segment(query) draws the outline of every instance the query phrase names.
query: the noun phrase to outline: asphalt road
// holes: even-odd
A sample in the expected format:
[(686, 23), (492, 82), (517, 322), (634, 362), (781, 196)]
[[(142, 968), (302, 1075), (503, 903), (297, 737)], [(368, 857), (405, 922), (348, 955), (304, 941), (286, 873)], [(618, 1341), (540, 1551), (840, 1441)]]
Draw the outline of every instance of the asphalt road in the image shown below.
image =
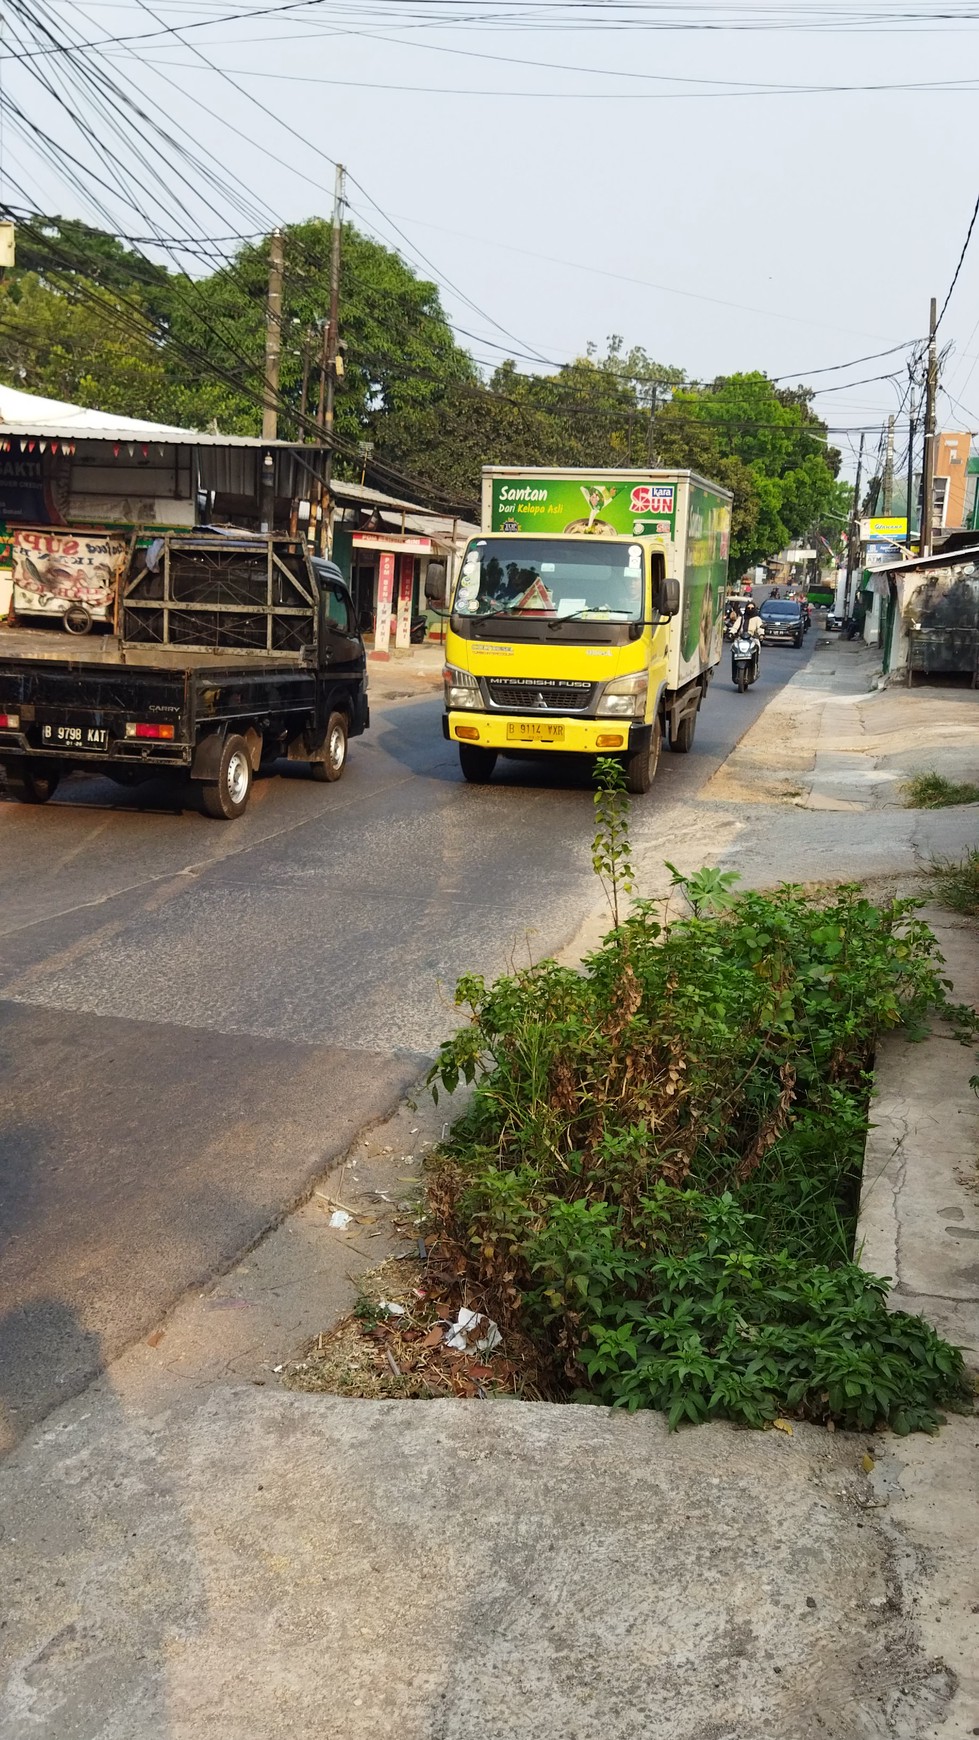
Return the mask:
[[(461, 971), (504, 971), (515, 947), (540, 955), (561, 949), (593, 904), (591, 786), (576, 764), (501, 762), (490, 787), (468, 787), (440, 730), (440, 702), (434, 698), (376, 708), (374, 728), (355, 744), (341, 785), (315, 785), (297, 768), (257, 782), (248, 812), (235, 824), (218, 824), (181, 805), (185, 794), (161, 785), (134, 792), (75, 775), (45, 809), (0, 804), (0, 851), (4, 896), (0, 917), (0, 1444), (80, 1388), (188, 1289), (220, 1272), (297, 1201), (364, 1124), (386, 1114), (419, 1076), (450, 1024), (451, 991)], [(644, 833), (657, 812), (695, 794), (784, 681), (809, 657), (806, 649), (769, 648), (758, 684), (743, 697), (730, 686), (727, 648), (689, 756), (664, 755), (656, 785), (642, 803)]]

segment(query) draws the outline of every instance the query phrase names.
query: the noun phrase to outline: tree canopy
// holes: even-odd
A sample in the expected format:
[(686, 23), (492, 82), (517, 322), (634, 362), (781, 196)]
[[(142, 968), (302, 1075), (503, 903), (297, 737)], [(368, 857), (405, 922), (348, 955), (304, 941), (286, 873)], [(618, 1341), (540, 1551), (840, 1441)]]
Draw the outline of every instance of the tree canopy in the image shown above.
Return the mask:
[[(734, 490), (732, 559), (741, 568), (774, 553), (794, 537), (835, 536), (847, 511), (837, 476), (840, 461), (804, 387), (784, 390), (758, 371), (721, 377), (709, 384), (687, 382), (683, 372), (614, 337), (553, 372), (527, 373), (506, 359), (486, 378), (454, 335), (434, 284), (417, 276), (399, 255), (346, 223), (343, 229), (341, 327), (343, 371), (336, 398), (337, 474), (366, 475), (380, 486), (475, 510), (482, 464), (691, 467)], [(270, 238), (241, 246), (230, 260), (195, 278), (150, 260), (127, 242), (76, 220), (37, 217), (19, 228), (18, 269), (6, 278), (0, 332), (0, 376), (30, 391), (81, 401), (98, 409), (245, 435), (260, 432)], [(284, 230), (279, 434), (299, 441), (316, 415), (324, 318), (329, 305), (331, 225), (315, 218)]]

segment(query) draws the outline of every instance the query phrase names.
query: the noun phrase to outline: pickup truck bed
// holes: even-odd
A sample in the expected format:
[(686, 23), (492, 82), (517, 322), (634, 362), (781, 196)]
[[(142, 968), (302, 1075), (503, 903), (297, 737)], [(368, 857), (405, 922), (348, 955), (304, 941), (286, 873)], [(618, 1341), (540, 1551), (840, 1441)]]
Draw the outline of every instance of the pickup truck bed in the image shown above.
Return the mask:
[[(0, 759), (12, 792), (27, 802), (44, 802), (66, 772), (85, 767), (129, 785), (170, 769), (200, 782), (207, 812), (231, 820), (246, 806), (252, 775), (262, 762), (282, 757), (309, 762), (314, 779), (335, 780), (343, 773), (348, 738), (362, 733), (369, 723), (365, 651), (343, 581), (328, 574), (306, 611), (309, 644), (294, 644), (287, 650), (220, 645), (212, 649), (148, 641), (134, 643), (111, 634), (74, 637), (59, 628), (0, 627)], [(293, 609), (289, 620), (305, 621)]]

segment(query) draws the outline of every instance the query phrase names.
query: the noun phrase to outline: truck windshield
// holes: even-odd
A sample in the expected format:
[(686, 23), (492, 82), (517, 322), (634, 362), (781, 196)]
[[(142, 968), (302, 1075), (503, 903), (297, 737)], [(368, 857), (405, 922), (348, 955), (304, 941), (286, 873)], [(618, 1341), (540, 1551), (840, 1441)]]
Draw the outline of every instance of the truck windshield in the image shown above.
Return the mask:
[(642, 546), (631, 542), (596, 539), (593, 543), (582, 537), (563, 543), (540, 540), (480, 539), (468, 546), (454, 600), (454, 612), (463, 617), (514, 616), (559, 620), (572, 618), (622, 622), (639, 620), (643, 615), (643, 571)]

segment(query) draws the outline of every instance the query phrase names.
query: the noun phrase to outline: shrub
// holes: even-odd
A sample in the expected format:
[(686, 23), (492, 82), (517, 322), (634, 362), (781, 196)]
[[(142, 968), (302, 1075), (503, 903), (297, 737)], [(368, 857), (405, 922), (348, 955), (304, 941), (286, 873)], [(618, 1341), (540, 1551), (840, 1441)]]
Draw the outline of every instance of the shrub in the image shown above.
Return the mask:
[[(783, 1411), (860, 1427), (887, 1420), (899, 1430), (934, 1426), (940, 1407), (961, 1404), (967, 1393), (961, 1358), (921, 1320), (886, 1311), (887, 1283), (864, 1273), (852, 1260), (872, 1056), (879, 1034), (901, 1026), (917, 1037), (937, 1009), (970, 1034), (976, 1017), (949, 1004), (938, 945), (910, 899), (875, 905), (849, 885), (814, 903), (797, 888), (734, 894), (733, 877), (709, 870), (677, 883), (690, 911), (667, 926), (650, 903), (637, 901), (579, 973), (546, 960), (488, 985), (477, 976), (460, 980), (456, 1001), (469, 1007), (470, 1023), (442, 1046), (431, 1080), (453, 1090), (461, 1077), (476, 1084), (471, 1104), (436, 1163), (429, 1192), (433, 1212), (505, 1322), (519, 1321), (549, 1362), (557, 1394), (589, 1393), (601, 1401), (665, 1408), (674, 1423), (722, 1414), (757, 1425)], [(624, 884), (612, 878), (609, 857), (629, 865), (621, 837), (611, 855), (595, 849), (614, 909)], [(618, 830), (622, 813), (605, 803)]]

